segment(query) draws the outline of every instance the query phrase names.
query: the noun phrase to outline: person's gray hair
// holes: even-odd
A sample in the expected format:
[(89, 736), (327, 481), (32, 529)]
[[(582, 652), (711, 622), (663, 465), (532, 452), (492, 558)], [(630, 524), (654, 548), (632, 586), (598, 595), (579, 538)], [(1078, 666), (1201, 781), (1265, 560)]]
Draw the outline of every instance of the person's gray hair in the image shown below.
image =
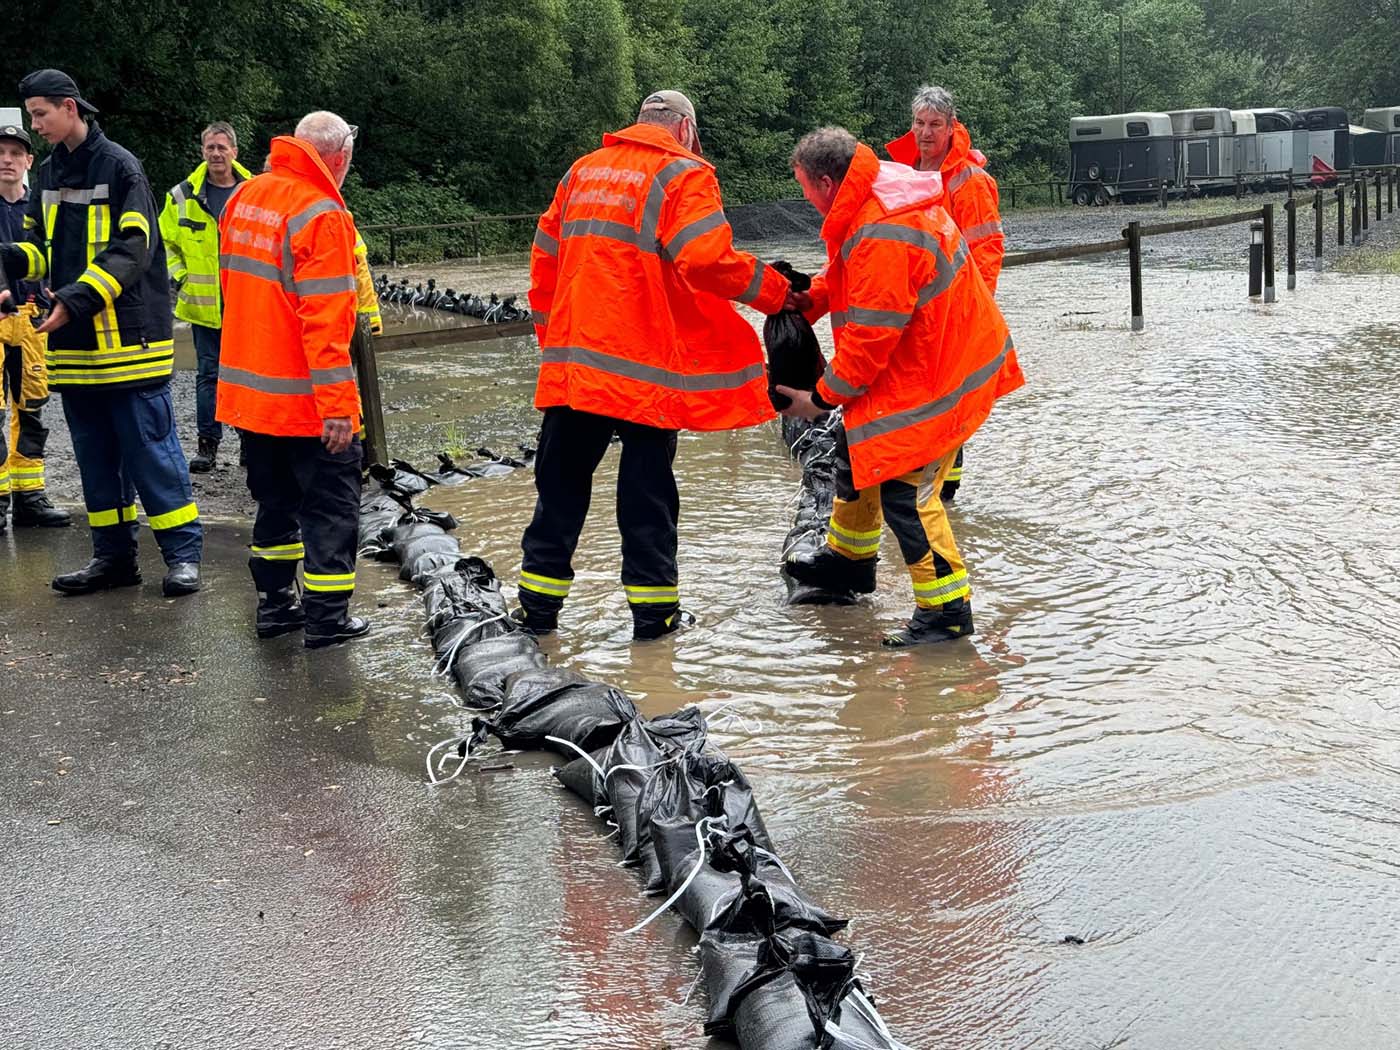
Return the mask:
[(303, 117), (295, 128), (294, 136), (311, 144), (322, 158), (332, 157), (351, 146), (351, 127), (343, 118), (329, 111), (315, 111)]
[(941, 86), (923, 85), (916, 93), (911, 104), (911, 113), (916, 116), (920, 111), (932, 111), (945, 115), (950, 121), (958, 118), (953, 95), (949, 90)]
[(790, 159), (791, 168), (801, 170), (810, 180), (826, 176), (838, 183), (844, 179), (855, 154), (858, 143), (854, 135), (845, 128), (834, 126), (826, 126), (808, 133), (796, 144)]
[(215, 121), (207, 126), (201, 133), (200, 138), (201, 145), (205, 143), (206, 138), (212, 134), (221, 134), (228, 138), (233, 148), (237, 149), (237, 133), (230, 123), (223, 121)]

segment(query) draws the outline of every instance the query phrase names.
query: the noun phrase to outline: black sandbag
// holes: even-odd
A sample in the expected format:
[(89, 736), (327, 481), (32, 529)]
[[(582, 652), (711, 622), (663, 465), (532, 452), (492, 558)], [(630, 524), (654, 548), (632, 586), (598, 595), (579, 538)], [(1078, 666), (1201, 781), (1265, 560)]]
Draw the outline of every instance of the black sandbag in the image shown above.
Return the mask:
[(665, 838), (682, 844), (685, 853), (695, 845), (694, 824), (705, 817), (723, 819), (729, 831), (749, 830), (755, 844), (771, 852), (775, 851), (753, 797), (752, 786), (737, 765), (724, 756), (690, 752), (681, 761), (661, 766), (644, 786), (637, 801), (638, 849), (645, 891), (649, 894), (661, 893), (671, 882), (670, 860), (675, 857), (676, 847), (664, 848), (652, 842)]
[(700, 944), (701, 961), (711, 1007), (704, 1030), (707, 1035), (734, 1040), (746, 1050), (895, 1050), (900, 1045), (890, 1037), (855, 976), (855, 960), (851, 950), (821, 935), (805, 931), (791, 931), (770, 937), (735, 939), (705, 935)]
[[(763, 336), (768, 362), (768, 396), (774, 408), (781, 411), (791, 406), (791, 398), (776, 392), (776, 386), (781, 385), (800, 390), (813, 391), (825, 368), (825, 360), (811, 325), (801, 313), (789, 309), (767, 317), (764, 325)], [(810, 276), (795, 270), (788, 262), (780, 260), (772, 266), (787, 277), (794, 292), (808, 291), (811, 281)]]
[(594, 749), (587, 757), (579, 756), (552, 770), (553, 775), (568, 789), (591, 806), (598, 807), (606, 804), (606, 794), (598, 770), (604, 770), (608, 747)]
[(433, 485), (433, 481), (409, 465), (396, 460), (392, 466), (386, 466), (382, 464), (373, 464), (369, 469), (370, 476), (381, 485), (384, 490), (407, 496), (419, 495)]
[(518, 672), (545, 667), (548, 660), (539, 649), (533, 637), (518, 629), (492, 637), (478, 638), (460, 645), (451, 661), (451, 674), (462, 692), (467, 706), (485, 709), (495, 708), (503, 704), (506, 679)]
[(431, 523), (422, 523), (424, 531), (405, 539), (400, 543), (396, 536), (395, 550), (402, 568), (401, 579), (407, 580), (411, 579), (418, 567), (418, 560), (428, 555), (438, 555), (445, 561), (450, 558), (455, 559), (462, 557), (458, 540)]
[[(829, 521), (834, 501), (838, 493), (838, 473), (844, 468), (849, 475), (849, 461), (842, 458), (844, 435), (839, 413), (833, 413), (814, 423), (784, 431), (784, 437), (803, 471), (793, 523), (784, 542), (782, 562), (798, 557), (809, 557), (825, 547)], [(788, 605), (819, 604), (851, 605), (859, 599), (850, 591), (835, 591), (799, 582), (779, 567), (786, 588)]]
[(452, 457), (443, 451), (437, 454), (440, 468), (429, 475), (437, 484), (450, 485), (460, 484), (480, 475), (472, 473), (469, 469), (458, 466)]
[(461, 553), (454, 540), (451, 549), (429, 550), (419, 553), (407, 552), (399, 572), (400, 580), (421, 585), (420, 580), (426, 580), (432, 574), (440, 570), (452, 568), (461, 559)]
[(360, 554), (377, 556), (387, 550), (389, 532), (396, 525), (406, 509), (403, 497), (396, 497), (393, 493), (382, 492), (368, 493), (361, 497), (357, 549)]
[(409, 556), (410, 545), (426, 540), (412, 552), (413, 556), (432, 550), (446, 550), (457, 549), (456, 541), (448, 538), (448, 545), (437, 538), (456, 528), (457, 521), (448, 513), (420, 508), (414, 508), (400, 516), (399, 523), (390, 530), (388, 538), (388, 549), (378, 557), (382, 560), (392, 560), (402, 562)]
[[(497, 737), (506, 748), (524, 750), (549, 750), (583, 761), (578, 751), (594, 751), (611, 743), (626, 724), (636, 719), (637, 713), (632, 701), (614, 687), (588, 679), (568, 669), (541, 667), (514, 673), (505, 684), (502, 709), (489, 719), (476, 719), (472, 739), (479, 740), (489, 734)], [(569, 742), (562, 745), (549, 737)]]
[(605, 787), (608, 805), (613, 809), (613, 820), (618, 824), (624, 864), (636, 864), (639, 860), (638, 847), (637, 800), (644, 785), (661, 762), (674, 758), (687, 751), (699, 751), (706, 741), (706, 728), (703, 714), (697, 707), (689, 706), (676, 712), (649, 720), (633, 719), (624, 726), (609, 751), (604, 767), (608, 771)]
[(450, 665), (457, 652), (464, 644), (520, 632), (519, 626), (508, 617), (506, 601), (500, 589), (500, 584), (489, 564), (479, 557), (460, 558), (451, 571), (431, 573), (425, 586), (423, 599), (427, 618), (427, 630), (431, 634), (434, 650), (441, 660), (439, 671)]

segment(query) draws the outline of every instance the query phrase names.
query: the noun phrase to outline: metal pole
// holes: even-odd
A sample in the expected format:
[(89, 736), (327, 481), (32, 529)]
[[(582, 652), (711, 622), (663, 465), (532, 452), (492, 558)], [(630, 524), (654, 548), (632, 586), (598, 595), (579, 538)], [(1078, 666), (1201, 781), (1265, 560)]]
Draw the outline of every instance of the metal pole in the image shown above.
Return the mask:
[(1250, 298), (1258, 298), (1262, 296), (1263, 258), (1263, 227), (1262, 222), (1252, 222), (1249, 227), (1250, 233), (1248, 285), (1248, 294)]
[(1290, 168), (1288, 171), (1288, 185), (1287, 192), (1289, 200), (1292, 200), (1294, 196), (1294, 169)]
[(1286, 240), (1287, 289), (1291, 291), (1296, 289), (1296, 256), (1297, 252), (1296, 241), (1296, 199), (1290, 198), (1284, 203), (1287, 215)]
[(1358, 189), (1363, 237), (1369, 237), (1370, 215), (1370, 199), (1367, 180), (1363, 173), (1358, 182)]
[(1382, 215), (1382, 209), (1381, 180), (1378, 176), (1375, 180), (1375, 218), (1378, 223), (1381, 219)]
[(471, 225), (474, 255), (478, 264), (481, 260), (481, 253), (479, 231), (479, 224), (477, 220), (473, 218)]
[(391, 227), (389, 231), (389, 253), (391, 265), (397, 265), (397, 241), (396, 230)]
[(1135, 220), (1130, 222), (1124, 233), (1128, 243), (1128, 248), (1130, 271), (1130, 302), (1131, 330), (1135, 332), (1143, 330), (1144, 326), (1142, 279), (1140, 222)]
[(1359, 197), (1357, 184), (1353, 181), (1352, 186), (1351, 237), (1351, 242), (1354, 246), (1359, 243), (1361, 238), (1361, 212), (1359, 204)]
[(1275, 279), (1274, 221), (1274, 205), (1270, 203), (1263, 206), (1264, 264), (1264, 281), (1263, 302), (1268, 303), (1276, 302)]
[(1160, 203), (1160, 207), (1165, 211), (1168, 207), (1168, 193), (1167, 180), (1159, 179)]
[(1337, 205), (1337, 243), (1339, 247), (1345, 246), (1346, 240), (1345, 189), (1339, 184), (1335, 190)]
[(1392, 169), (1387, 180), (1387, 213), (1393, 213), (1395, 204), (1395, 195), (1396, 171)]
[(351, 356), (356, 372), (362, 409), (366, 441), (365, 453), (370, 464), (388, 464), (387, 437), (385, 431), (381, 392), (374, 349), (367, 322), (362, 320), (355, 326), (350, 345)]

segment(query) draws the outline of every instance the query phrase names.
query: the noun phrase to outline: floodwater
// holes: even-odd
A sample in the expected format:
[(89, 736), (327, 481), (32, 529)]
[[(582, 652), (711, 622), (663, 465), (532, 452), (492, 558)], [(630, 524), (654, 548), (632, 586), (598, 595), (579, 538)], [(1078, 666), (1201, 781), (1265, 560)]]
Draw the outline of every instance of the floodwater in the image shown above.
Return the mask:
[[(876, 644), (912, 604), (897, 548), (886, 536), (878, 594), (854, 608), (785, 608), (777, 567), (798, 476), (771, 425), (738, 433), (681, 437), (681, 592), (700, 624), (670, 641), (633, 646), (618, 574), (611, 453), (600, 475), (561, 635), (544, 643), (555, 660), (624, 688), (649, 715), (694, 703), (719, 712), (711, 739), (746, 768), (781, 854), (816, 900), (853, 921), (846, 936), (893, 1031), (912, 1048), (1382, 1047), (1400, 1040), (1400, 789), (1400, 472), (1394, 456), (1400, 441), (1400, 279), (1306, 274), (1272, 306), (1247, 302), (1243, 270), (1148, 269), (1145, 333), (1129, 333), (1125, 266), (1102, 261), (1007, 270), (1000, 291), (1029, 384), (1001, 403), (968, 448), (966, 480), (951, 515), (973, 577), (977, 635), (972, 641), (889, 655)], [(476, 987), (418, 1033), (427, 1044), (516, 1047), (702, 1047), (703, 989), (684, 1002), (697, 969), (682, 922), (669, 914), (631, 939), (619, 934), (651, 909), (594, 818), (547, 776), (548, 760), (521, 756), (514, 772), (469, 776), (432, 796), (458, 829), (421, 877), (443, 937), (430, 985)], [(534, 344), (528, 339), (396, 353), (381, 364), (398, 450), (421, 462), (449, 432), (470, 448), (532, 440)], [(512, 582), (534, 496), (529, 472), (433, 492), (432, 504), (458, 516), (462, 543)], [(419, 641), (377, 672), (387, 681), (428, 672), (430, 651)], [(423, 750), (467, 721), (443, 703), (439, 723), (420, 734)], [(400, 603), (405, 638), (422, 619), (406, 592)], [(509, 266), (492, 273), (503, 291), (525, 283)], [(802, 245), (786, 255), (810, 263), (815, 249)]]

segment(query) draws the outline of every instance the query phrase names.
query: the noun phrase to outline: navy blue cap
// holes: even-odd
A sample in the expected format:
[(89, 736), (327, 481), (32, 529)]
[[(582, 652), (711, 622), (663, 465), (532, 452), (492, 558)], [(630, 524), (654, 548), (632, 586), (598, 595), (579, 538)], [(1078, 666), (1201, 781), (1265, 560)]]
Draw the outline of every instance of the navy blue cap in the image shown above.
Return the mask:
[(42, 69), (29, 74), (19, 83), (19, 92), (22, 100), (37, 96), (74, 99), (80, 111), (94, 115), (100, 111), (95, 106), (83, 99), (75, 82), (68, 74), (56, 69)]

